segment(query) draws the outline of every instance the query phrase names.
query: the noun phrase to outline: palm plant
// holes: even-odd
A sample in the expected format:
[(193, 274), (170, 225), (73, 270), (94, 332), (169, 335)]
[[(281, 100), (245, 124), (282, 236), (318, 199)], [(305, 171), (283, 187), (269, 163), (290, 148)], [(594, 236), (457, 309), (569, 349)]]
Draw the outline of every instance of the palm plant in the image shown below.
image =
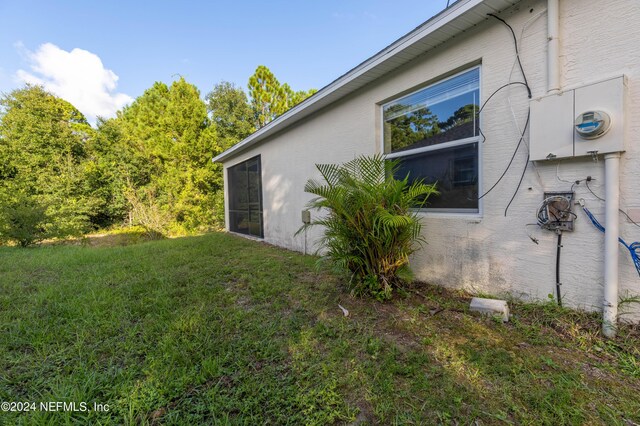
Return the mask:
[(322, 226), (325, 231), (320, 243), (326, 250), (324, 256), (338, 269), (349, 273), (352, 289), (357, 295), (368, 294), (381, 301), (390, 298), (394, 288), (400, 286), (405, 278), (410, 277), (409, 258), (424, 242), (421, 232), (421, 223), (414, 209), (423, 206), (429, 195), (437, 193), (435, 186), (418, 181), (411, 181), (407, 175), (404, 179), (395, 179), (400, 163), (396, 160), (385, 160), (382, 155), (362, 156), (341, 165), (331, 164), (316, 165), (324, 181), (309, 180), (305, 186), (305, 191), (318, 196), (309, 203), (310, 208), (326, 210), (326, 214), (301, 228), (298, 233), (311, 226)]

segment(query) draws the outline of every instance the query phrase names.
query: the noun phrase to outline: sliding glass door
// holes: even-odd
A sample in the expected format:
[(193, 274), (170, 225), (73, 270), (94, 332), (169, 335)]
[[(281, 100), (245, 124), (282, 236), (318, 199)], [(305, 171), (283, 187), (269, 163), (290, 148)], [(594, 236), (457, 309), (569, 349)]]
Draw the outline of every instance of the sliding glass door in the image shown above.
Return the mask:
[(231, 231), (253, 236), (263, 238), (262, 194), (261, 175), (261, 168), (260, 155), (229, 168), (227, 172), (228, 189), (229, 221), (229, 228)]

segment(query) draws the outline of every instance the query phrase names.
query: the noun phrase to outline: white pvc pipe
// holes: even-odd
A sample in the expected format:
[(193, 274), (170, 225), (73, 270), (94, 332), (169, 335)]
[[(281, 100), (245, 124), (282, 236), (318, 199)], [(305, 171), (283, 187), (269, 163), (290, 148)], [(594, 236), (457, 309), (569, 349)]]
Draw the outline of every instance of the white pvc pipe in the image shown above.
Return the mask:
[(548, 0), (547, 13), (548, 40), (547, 63), (547, 93), (554, 93), (559, 92), (561, 88), (560, 73), (560, 43), (559, 39), (560, 23), (559, 0)]
[(617, 326), (618, 304), (618, 257), (619, 217), (618, 213), (619, 205), (619, 176), (620, 152), (605, 154), (605, 231), (604, 276), (603, 322), (603, 332), (606, 337), (615, 337)]

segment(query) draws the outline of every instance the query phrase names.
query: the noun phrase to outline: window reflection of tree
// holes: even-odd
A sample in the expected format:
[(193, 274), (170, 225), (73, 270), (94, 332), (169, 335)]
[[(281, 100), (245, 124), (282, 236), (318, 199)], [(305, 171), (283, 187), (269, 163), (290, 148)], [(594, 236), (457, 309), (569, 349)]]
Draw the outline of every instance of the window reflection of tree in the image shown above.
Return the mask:
[[(394, 117), (385, 123), (390, 130), (392, 145), (392, 151), (402, 150), (417, 144), (426, 146), (466, 137), (474, 136), (474, 128), (462, 129), (464, 134), (449, 138), (434, 138), (434, 136), (442, 135), (465, 124), (474, 122), (477, 115), (478, 105), (471, 103), (458, 108), (447, 120), (439, 121), (438, 116), (428, 108), (422, 108), (402, 114), (408, 107), (401, 104), (392, 105), (385, 110), (385, 116)], [(433, 142), (423, 144), (422, 142)]]
[(473, 121), (476, 115), (476, 111), (478, 110), (478, 106), (474, 104), (467, 104), (455, 111), (453, 115), (443, 122), (439, 122), (439, 127), (445, 132), (459, 125)]
[[(438, 117), (432, 113), (429, 108), (422, 108), (398, 116), (386, 122), (391, 128), (391, 137), (393, 150), (405, 148), (434, 135), (440, 132)], [(407, 108), (405, 105), (397, 104), (387, 108), (386, 115), (392, 116), (401, 111)]]

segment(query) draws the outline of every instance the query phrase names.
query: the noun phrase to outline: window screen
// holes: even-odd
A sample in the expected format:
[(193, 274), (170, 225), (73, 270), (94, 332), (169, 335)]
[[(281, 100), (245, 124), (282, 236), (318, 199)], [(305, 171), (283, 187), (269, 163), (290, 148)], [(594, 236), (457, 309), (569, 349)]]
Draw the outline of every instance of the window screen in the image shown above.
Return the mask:
[(479, 118), (478, 114), (479, 102), (479, 67), (470, 70), (440, 81), (425, 88), (391, 102), (383, 106), (384, 134), (385, 151), (389, 158), (397, 158), (401, 160), (400, 177), (404, 178), (408, 173), (411, 180), (422, 179), (426, 183), (436, 183), (440, 196), (431, 196), (428, 200), (427, 208), (444, 210), (478, 212), (478, 155)]
[(262, 201), (261, 168), (260, 155), (229, 168), (227, 172), (228, 184), (229, 228), (231, 231), (258, 237), (263, 239), (263, 220)]

